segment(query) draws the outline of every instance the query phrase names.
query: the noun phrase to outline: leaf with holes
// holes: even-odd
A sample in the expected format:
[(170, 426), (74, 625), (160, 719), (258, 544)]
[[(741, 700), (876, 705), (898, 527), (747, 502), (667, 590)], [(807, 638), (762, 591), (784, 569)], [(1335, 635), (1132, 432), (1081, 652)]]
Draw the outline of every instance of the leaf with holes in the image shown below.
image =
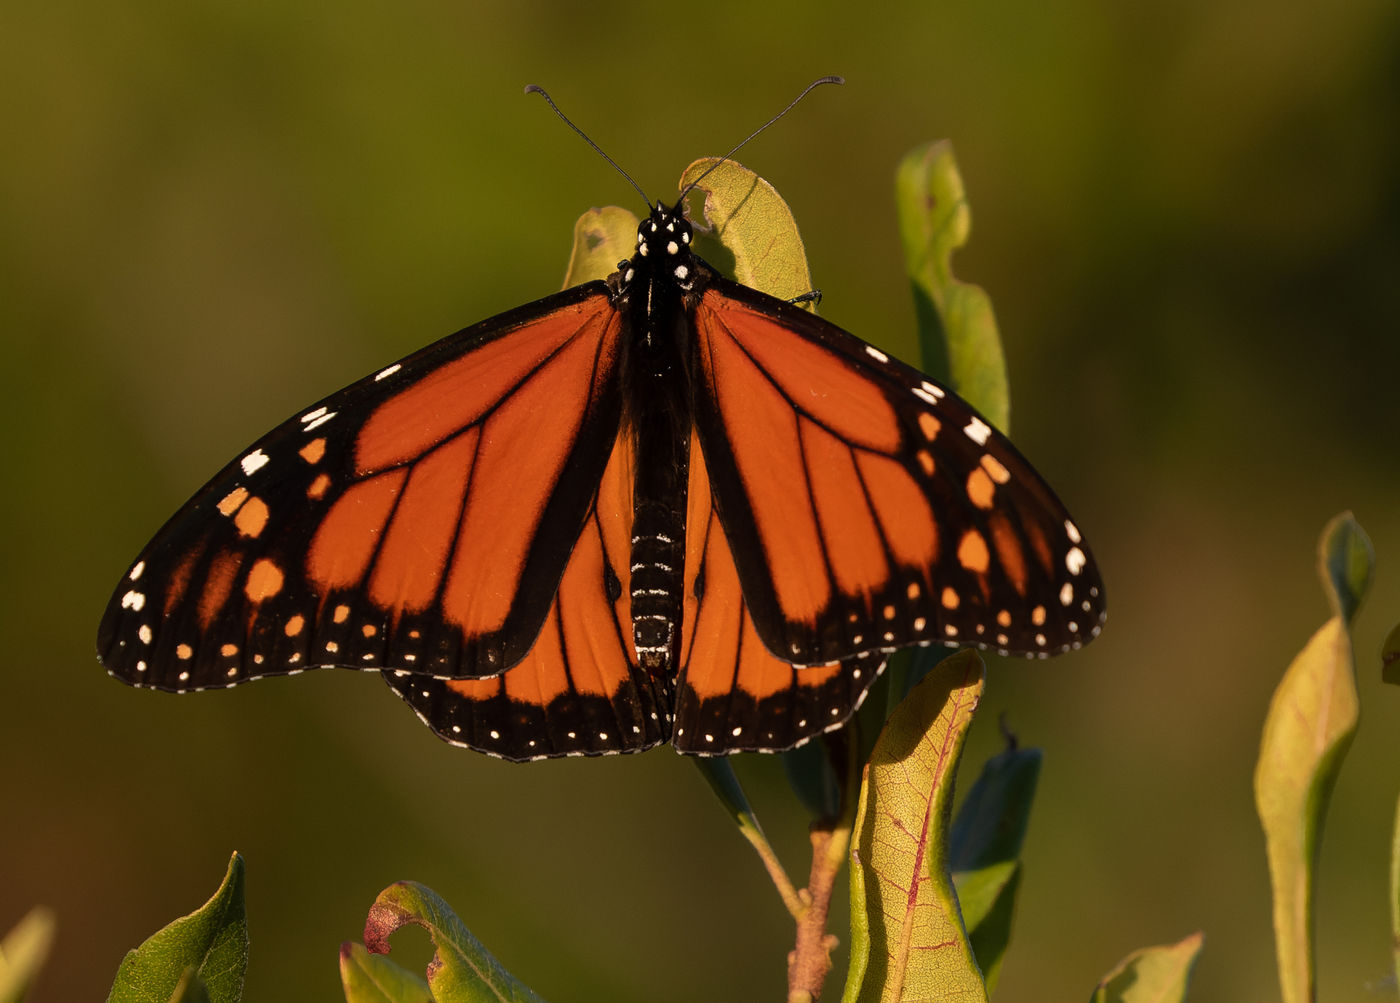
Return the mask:
[[(732, 161), (723, 162), (699, 183), (696, 190), (704, 192), (704, 217), (710, 228), (709, 233), (696, 226), (695, 250), (710, 264), (741, 283), (783, 299), (792, 299), (813, 291), (804, 248), (792, 211), (773, 187), (760, 176)], [(682, 189), (717, 163), (715, 158), (703, 158), (686, 167), (680, 182)]]
[(393, 884), (380, 893), (367, 916), (364, 937), (365, 945), (372, 954), (386, 954), (390, 951), (389, 937), (406, 924), (418, 925), (429, 933), (436, 950), (426, 972), (432, 999), (440, 1003), (541, 1003), (539, 997), (510, 974), (471, 933), (445, 902), (429, 888), (415, 882), (404, 881)]
[(983, 689), (984, 665), (976, 651), (964, 650), (938, 664), (891, 716), (875, 745), (861, 790), (852, 851), (852, 911), (851, 966), (843, 1000), (847, 1003), (905, 1000), (986, 1002), (986, 991), (961, 918), (948, 867), (948, 833), (954, 779), (966, 732)]
[(1009, 431), (1009, 388), (1003, 352), (990, 299), (981, 288), (953, 278), (951, 259), (953, 252), (966, 243), (970, 230), (970, 210), (950, 142), (942, 139), (914, 149), (900, 163), (896, 178), (896, 199), (908, 273), (913, 289), (925, 372), (947, 383), (1002, 431)]
[(615, 206), (593, 209), (579, 217), (575, 225), (573, 246), (563, 285), (564, 289), (592, 280), (604, 279), (617, 270), (618, 263), (630, 257), (634, 251), (639, 220), (631, 211)]

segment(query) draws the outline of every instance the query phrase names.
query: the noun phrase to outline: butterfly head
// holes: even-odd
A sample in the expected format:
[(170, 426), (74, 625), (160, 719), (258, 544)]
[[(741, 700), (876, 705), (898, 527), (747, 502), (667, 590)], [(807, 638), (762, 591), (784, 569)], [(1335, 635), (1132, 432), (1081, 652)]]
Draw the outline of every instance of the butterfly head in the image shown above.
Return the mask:
[(675, 207), (667, 207), (662, 204), (654, 206), (648, 218), (639, 223), (637, 239), (637, 256), (647, 262), (652, 268), (670, 273), (682, 289), (688, 289), (693, 280), (694, 270), (690, 262), (693, 231), (692, 225), (684, 216), (682, 204), (678, 203)]

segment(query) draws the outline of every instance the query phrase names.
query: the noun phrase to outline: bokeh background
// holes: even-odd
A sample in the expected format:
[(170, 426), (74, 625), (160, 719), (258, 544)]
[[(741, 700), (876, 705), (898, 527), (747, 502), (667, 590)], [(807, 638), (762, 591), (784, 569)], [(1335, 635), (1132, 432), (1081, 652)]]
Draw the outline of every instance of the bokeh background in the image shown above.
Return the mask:
[[(1128, 950), (1206, 931), (1193, 1000), (1276, 999), (1267, 878), (1250, 783), (1265, 705), (1284, 666), (1328, 613), (1313, 570), (1317, 534), (1329, 516), (1350, 507), (1376, 543), (1380, 571), (1356, 629), (1364, 721), (1337, 790), (1323, 845), (1319, 916), (1321, 998), (1360, 1001), (1393, 995), (1386, 895), (1388, 850), (1400, 772), (1400, 693), (1379, 683), (1380, 640), (1400, 615), (1400, 422), (1400, 9), (1390, 0), (993, 3), (577, 5), (508, 0), (310, 3), (305, 0), (57, 0), (8, 6), (0, 33), (0, 338), (4, 348), (0, 710), (0, 930), (40, 902), (57, 910), (60, 936), (35, 1001), (102, 999), (124, 951), (213, 891), (234, 848), (246, 855), (252, 948), (248, 1000), (336, 1000), (338, 944), (358, 937), (372, 897), (394, 879), (417, 878), (441, 892), (502, 961), (550, 1000), (781, 999), (791, 925), (760, 867), (690, 764), (671, 753), (512, 767), (438, 743), (374, 676), (330, 672), (182, 699), (132, 690), (108, 679), (92, 653), (99, 612), (131, 557), (174, 508), (241, 447), (302, 405), (456, 328), (549, 292), (560, 282), (576, 215), (596, 204), (640, 205), (628, 187), (521, 87), (537, 81), (657, 198), (693, 157), (720, 153), (819, 74), (844, 73), (741, 157), (775, 183), (797, 213), (827, 317), (899, 353), (912, 352), (912, 307), (899, 256), (891, 173), (904, 151), (934, 137), (954, 141), (973, 207), (974, 233), (956, 268), (992, 294), (1011, 364), (1014, 436), (1078, 515), (1108, 580), (1110, 624), (1090, 650), (1048, 663), (992, 663), (968, 767), (996, 749), (998, 714), (1046, 756), (1014, 938), (998, 1000), (1078, 1000)], [(739, 763), (763, 819), (797, 877), (806, 873), (805, 822), (771, 757)], [(395, 954), (420, 965), (429, 952), (407, 932)]]

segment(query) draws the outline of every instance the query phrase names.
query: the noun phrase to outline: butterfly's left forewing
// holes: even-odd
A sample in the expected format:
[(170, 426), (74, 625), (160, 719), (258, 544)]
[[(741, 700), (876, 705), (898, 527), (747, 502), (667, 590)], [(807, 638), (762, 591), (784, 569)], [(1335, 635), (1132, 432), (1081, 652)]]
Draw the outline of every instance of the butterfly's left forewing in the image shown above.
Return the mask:
[(526, 655), (543, 623), (616, 438), (621, 406), (617, 374), (621, 322), (604, 284), (595, 283), (562, 292), (453, 335), (333, 395), (267, 434), (221, 472), (172, 518), (135, 562), (114, 594), (99, 629), (99, 655), (113, 674), (133, 684), (178, 691), (233, 685), (252, 678), (332, 665), (371, 669), (394, 665), (445, 677), (477, 677), (500, 672)]
[(813, 314), (713, 275), (692, 309), (696, 359), (695, 420), (719, 515), (757, 633), (774, 653), (797, 664), (826, 663), (856, 654), (922, 643), (973, 644), (1006, 653), (1048, 655), (1079, 646), (1098, 632), (1103, 613), (1102, 587), (1095, 564), (1062, 504), (1014, 447), (963, 401), (917, 372)]

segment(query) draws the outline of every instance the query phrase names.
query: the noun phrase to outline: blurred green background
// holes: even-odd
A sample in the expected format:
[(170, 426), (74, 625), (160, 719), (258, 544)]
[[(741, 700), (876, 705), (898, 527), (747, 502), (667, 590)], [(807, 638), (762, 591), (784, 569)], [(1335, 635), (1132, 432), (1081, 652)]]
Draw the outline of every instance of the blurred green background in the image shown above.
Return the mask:
[[(60, 936), (35, 1001), (101, 999), (125, 950), (212, 893), (234, 848), (248, 860), (252, 1000), (338, 999), (337, 952), (385, 884), (410, 877), (436, 888), (507, 965), (551, 1000), (781, 999), (791, 927), (760, 867), (690, 764), (671, 753), (514, 767), (442, 745), (373, 676), (330, 672), (182, 699), (129, 689), (107, 678), (93, 656), (95, 625), (117, 577), (164, 518), (237, 450), (300, 406), (448, 332), (557, 287), (578, 213), (604, 203), (642, 209), (628, 187), (521, 87), (538, 82), (657, 198), (692, 158), (722, 152), (819, 74), (844, 73), (741, 157), (775, 184), (797, 213), (827, 317), (900, 354), (912, 352), (912, 307), (899, 256), (891, 186), (896, 159), (925, 139), (953, 139), (973, 206), (974, 233), (956, 268), (993, 296), (1011, 364), (1014, 436), (1079, 517), (1109, 583), (1107, 632), (1082, 654), (1037, 664), (992, 662), (968, 768), (997, 747), (997, 715), (1046, 754), (1016, 929), (998, 1000), (1078, 1000), (1128, 950), (1206, 931), (1193, 1000), (1276, 999), (1267, 878), (1249, 782), (1267, 700), (1284, 666), (1328, 612), (1313, 571), (1316, 537), (1329, 516), (1350, 507), (1377, 544), (1379, 576), (1356, 629), (1364, 718), (1326, 825), (1319, 907), (1321, 998), (1353, 1001), (1392, 995), (1386, 892), (1388, 841), (1400, 774), (1400, 693), (1379, 684), (1378, 645), (1400, 614), (1400, 422), (1400, 10), (1392, 0), (914, 4), (601, 4), (147, 0), (105, 3), (10, 4), (0, 31), (0, 316), (6, 371), (0, 630), (7, 644), (0, 701), (4, 825), (0, 826), (0, 931), (38, 902), (57, 910)], [(806, 874), (805, 824), (772, 757), (738, 764), (794, 875)], [(421, 964), (427, 941), (406, 933), (395, 954)]]

